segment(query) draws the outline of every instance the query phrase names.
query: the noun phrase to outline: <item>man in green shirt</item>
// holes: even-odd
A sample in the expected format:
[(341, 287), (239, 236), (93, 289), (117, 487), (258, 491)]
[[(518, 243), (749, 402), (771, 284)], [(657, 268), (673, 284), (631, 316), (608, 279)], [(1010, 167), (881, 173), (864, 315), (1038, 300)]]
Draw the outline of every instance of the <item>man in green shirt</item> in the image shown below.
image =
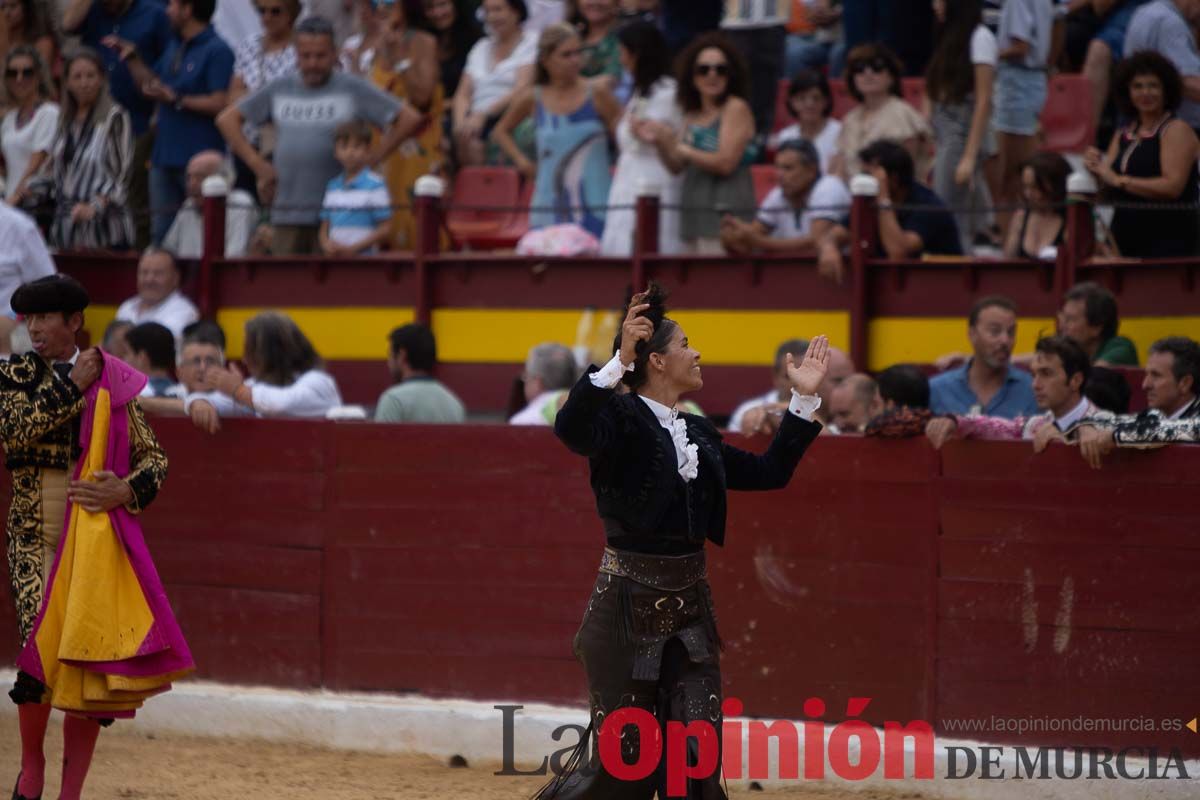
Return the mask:
[(1117, 335), (1119, 321), (1116, 300), (1112, 293), (1091, 281), (1077, 284), (1068, 291), (1058, 314), (1058, 333), (1076, 341), (1090, 357), (1094, 366), (1138, 366), (1139, 362), (1135, 345), (1129, 338)]
[(391, 332), (388, 366), (397, 384), (383, 393), (378, 402), (375, 414), (375, 422), (440, 424), (463, 423), (466, 416), (464, 406), (457, 396), (431, 376), (436, 360), (436, 344), (432, 331), (426, 326), (415, 323), (399, 327)]

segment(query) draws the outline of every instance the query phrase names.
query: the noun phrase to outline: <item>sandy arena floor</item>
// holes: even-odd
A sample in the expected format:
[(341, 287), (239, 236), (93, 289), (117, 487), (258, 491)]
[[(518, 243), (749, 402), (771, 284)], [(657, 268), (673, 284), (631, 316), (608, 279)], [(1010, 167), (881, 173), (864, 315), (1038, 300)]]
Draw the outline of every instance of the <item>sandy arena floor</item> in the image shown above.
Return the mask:
[[(244, 798), (274, 800), (525, 800), (540, 786), (541, 778), (495, 777), (496, 764), (453, 769), (432, 758), (339, 751), (245, 740), (176, 737), (147, 737), (130, 726), (102, 733), (85, 795), (90, 800), (230, 800)], [(732, 790), (732, 798), (779, 797), (791, 800), (896, 800), (918, 796), (869, 792), (850, 792), (807, 788), (766, 793)], [(0, 792), (4, 797), (19, 768), (20, 751), (15, 717), (7, 715), (0, 720)], [(48, 738), (46, 800), (56, 797), (61, 756), (61, 730), (53, 723)]]

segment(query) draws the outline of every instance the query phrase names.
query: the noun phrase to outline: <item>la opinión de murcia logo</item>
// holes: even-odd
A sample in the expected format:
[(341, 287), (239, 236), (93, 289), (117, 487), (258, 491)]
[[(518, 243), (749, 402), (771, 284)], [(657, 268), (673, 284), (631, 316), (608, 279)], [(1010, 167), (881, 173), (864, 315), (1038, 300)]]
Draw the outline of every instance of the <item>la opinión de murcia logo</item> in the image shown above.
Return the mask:
[[(688, 779), (709, 778), (721, 763), (725, 779), (819, 780), (826, 777), (826, 768), (842, 780), (859, 781), (875, 776), (882, 765), (884, 779), (934, 780), (937, 745), (933, 728), (927, 721), (884, 722), (881, 729), (859, 718), (870, 704), (870, 698), (849, 698), (843, 721), (831, 726), (819, 718), (827, 711), (822, 698), (808, 698), (803, 706), (807, 721), (737, 721), (745, 709), (741, 701), (731, 697), (723, 701), (724, 720), (719, 738), (714, 724), (707, 720), (667, 723), (665, 738), (657, 718), (640, 707), (615, 708), (602, 722), (597, 739), (598, 764), (587, 759), (580, 770), (604, 769), (620, 780), (637, 781), (652, 775), (661, 763), (665, 768), (669, 796), (684, 796)], [(1158, 780), (1190, 778), (1179, 748), (1129, 747), (1118, 750), (1105, 747), (961, 746), (945, 746), (946, 779), (1061, 779)], [(519, 771), (515, 765), (515, 718), (522, 705), (495, 705), (502, 715), (503, 741), (502, 776), (559, 775), (585, 732), (584, 726), (569, 724), (554, 729), (551, 739), (565, 746), (544, 757), (536, 769)], [(636, 728), (641, 745), (635, 762), (625, 761), (620, 738), (629, 727)], [(778, 773), (770, 776), (769, 757), (771, 739), (777, 742)], [(906, 744), (910, 744), (912, 772), (906, 775)], [(1165, 727), (1173, 731), (1194, 725), (1181, 723)], [(694, 743), (694, 757), (689, 759), (689, 743)]]

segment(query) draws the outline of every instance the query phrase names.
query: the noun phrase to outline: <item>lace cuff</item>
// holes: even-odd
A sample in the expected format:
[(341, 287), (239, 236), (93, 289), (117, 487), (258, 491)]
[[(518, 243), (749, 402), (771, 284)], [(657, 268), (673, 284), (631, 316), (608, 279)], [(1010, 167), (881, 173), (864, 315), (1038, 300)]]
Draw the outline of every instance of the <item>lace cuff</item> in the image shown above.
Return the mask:
[(634, 364), (625, 365), (621, 363), (619, 354), (616, 354), (604, 367), (588, 376), (595, 387), (603, 389), (614, 389), (625, 373), (633, 371)]
[(820, 397), (816, 395), (802, 395), (792, 388), (792, 395), (789, 407), (789, 411), (802, 419), (812, 422), (815, 411), (821, 407), (822, 401)]

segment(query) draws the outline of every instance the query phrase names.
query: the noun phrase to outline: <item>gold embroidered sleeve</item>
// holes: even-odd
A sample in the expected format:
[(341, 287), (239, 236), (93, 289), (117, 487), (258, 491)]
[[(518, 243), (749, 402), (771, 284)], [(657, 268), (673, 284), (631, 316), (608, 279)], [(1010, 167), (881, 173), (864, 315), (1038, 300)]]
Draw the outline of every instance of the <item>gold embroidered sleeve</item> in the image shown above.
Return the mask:
[(126, 507), (131, 513), (140, 513), (152, 502), (166, 477), (168, 463), (167, 458), (137, 401), (126, 405), (129, 422), (130, 470), (125, 479), (133, 492), (134, 498)]
[(0, 363), (0, 439), (6, 449), (25, 447), (39, 440), (49, 432), (81, 413), (84, 407), (84, 397), (73, 382), (55, 379), (52, 375), (47, 379), (48, 367), (35, 355)]

